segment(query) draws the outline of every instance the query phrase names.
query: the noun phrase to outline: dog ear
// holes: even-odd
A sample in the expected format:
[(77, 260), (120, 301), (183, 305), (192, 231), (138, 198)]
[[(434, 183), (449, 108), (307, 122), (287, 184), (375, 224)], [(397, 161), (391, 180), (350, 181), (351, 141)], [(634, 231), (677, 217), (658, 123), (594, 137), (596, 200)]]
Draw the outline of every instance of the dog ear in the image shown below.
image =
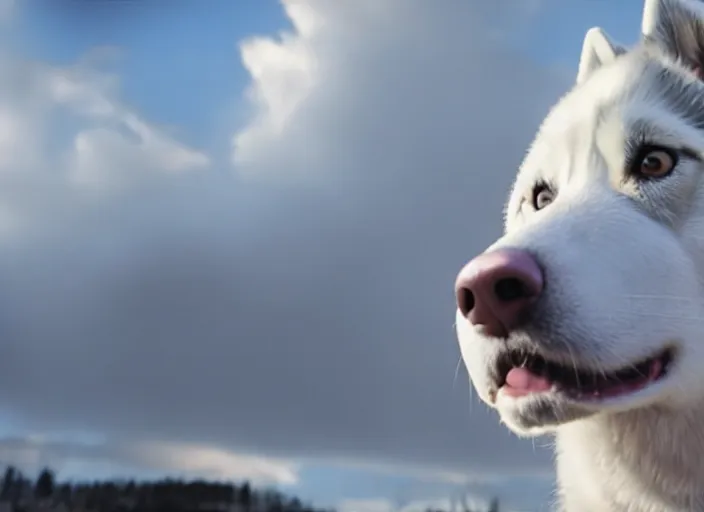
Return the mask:
[(704, 66), (704, 0), (645, 0), (642, 23), (642, 34), (645, 40), (653, 42), (664, 51), (677, 59), (702, 78)]
[(579, 65), (576, 82), (581, 83), (594, 71), (604, 65), (612, 61), (619, 55), (625, 53), (625, 48), (613, 42), (605, 33), (601, 28), (593, 27), (587, 31), (583, 44)]

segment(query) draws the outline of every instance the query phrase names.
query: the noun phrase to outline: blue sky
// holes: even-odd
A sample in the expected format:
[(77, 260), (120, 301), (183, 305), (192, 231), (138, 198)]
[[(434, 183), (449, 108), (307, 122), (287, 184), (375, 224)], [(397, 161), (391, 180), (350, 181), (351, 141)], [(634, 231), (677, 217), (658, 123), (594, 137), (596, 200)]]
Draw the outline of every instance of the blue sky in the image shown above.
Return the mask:
[(291, 26), (277, 1), (244, 0), (236, 2), (217, 0), (208, 3), (208, 8), (183, 0), (176, 0), (166, 9), (158, 2), (57, 2), (53, 8), (46, 2), (28, 2), (22, 7), (13, 31), (20, 51), (49, 62), (66, 64), (74, 62), (96, 47), (116, 47), (123, 55), (118, 59), (124, 96), (129, 103), (149, 116), (167, 124), (177, 124), (187, 130), (189, 138), (196, 140), (203, 134), (201, 128), (212, 125), (216, 110), (233, 97), (232, 88), (242, 90), (248, 82), (248, 75), (239, 62), (237, 44), (241, 39), (255, 35), (275, 33)]
[[(212, 145), (212, 127), (217, 124), (223, 105), (233, 105), (227, 113), (238, 117), (238, 109), (247, 108), (236, 101), (233, 91), (245, 91), (250, 77), (241, 64), (237, 46), (240, 41), (254, 36), (274, 34), (291, 28), (278, 0), (209, 1), (207, 9), (187, 0), (177, 0), (166, 10), (157, 2), (86, 2), (58, 1), (54, 7), (43, 1), (29, 1), (20, 8), (12, 26), (12, 37), (18, 51), (33, 57), (59, 64), (73, 63), (95, 48), (108, 47), (120, 50), (114, 64), (122, 77), (121, 88), (128, 103), (159, 123), (178, 126), (189, 142), (199, 147)], [(574, 36), (598, 24), (621, 40), (632, 41), (637, 37), (640, 6), (637, 2), (620, 2), (577, 0), (566, 2), (552, 0), (545, 3), (531, 22), (510, 39), (515, 48), (541, 61), (575, 68), (582, 40)]]
[[(209, 0), (202, 2), (178, 0), (166, 4), (158, 1), (130, 2), (48, 1), (26, 0), (20, 2), (7, 29), (12, 52), (20, 59), (45, 63), (60, 68), (70, 66), (91, 54), (105, 60), (95, 65), (119, 76), (119, 103), (193, 150), (207, 155), (215, 163), (213, 173), (222, 172), (229, 155), (232, 135), (249, 123), (256, 108), (244, 95), (251, 84), (251, 75), (243, 66), (238, 44), (255, 36), (275, 37), (282, 30), (290, 31), (292, 26), (281, 5), (276, 0)], [(544, 0), (530, 17), (509, 20), (516, 31), (508, 34), (508, 44), (513, 51), (542, 69), (576, 70), (583, 32), (593, 25), (603, 26), (615, 39), (630, 43), (637, 36), (641, 2), (614, 2), (610, 0)], [(324, 463), (317, 459), (303, 465), (293, 491), (322, 504), (335, 504), (343, 500), (417, 500), (447, 495), (457, 487), (446, 481), (423, 482), (416, 477), (386, 471), (356, 468), (342, 463)], [(522, 495), (535, 488), (537, 497), (549, 493), (550, 481), (544, 478), (521, 477), (513, 482)], [(324, 130), (319, 126), (335, 126), (310, 122), (320, 132), (311, 147), (315, 148), (334, 129)], [(501, 27), (509, 14), (498, 7), (488, 18)], [(499, 482), (484, 485), (480, 493), (505, 492)], [(462, 387), (460, 403), (469, 400), (466, 387)], [(275, 146), (271, 153), (286, 152), (288, 146)], [(300, 140), (294, 132), (290, 146), (300, 146)], [(347, 54), (354, 59), (358, 49), (352, 45)], [(325, 104), (328, 110), (339, 107), (339, 103)], [(268, 448), (263, 441), (252, 445)], [(16, 434), (20, 427), (6, 429)], [(526, 91), (517, 90), (515, 95), (520, 96)]]

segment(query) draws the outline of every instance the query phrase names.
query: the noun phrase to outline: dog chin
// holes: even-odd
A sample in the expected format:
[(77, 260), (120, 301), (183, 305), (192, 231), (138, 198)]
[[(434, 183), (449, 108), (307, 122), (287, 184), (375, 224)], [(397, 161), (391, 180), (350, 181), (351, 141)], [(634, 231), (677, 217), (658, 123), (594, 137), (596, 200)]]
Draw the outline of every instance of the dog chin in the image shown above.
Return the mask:
[(500, 391), (494, 406), (498, 412), (503, 423), (516, 434), (522, 437), (533, 437), (552, 433), (561, 425), (574, 421), (585, 419), (598, 413), (598, 408), (586, 406), (569, 400), (557, 393), (551, 392), (517, 398), (503, 396)]

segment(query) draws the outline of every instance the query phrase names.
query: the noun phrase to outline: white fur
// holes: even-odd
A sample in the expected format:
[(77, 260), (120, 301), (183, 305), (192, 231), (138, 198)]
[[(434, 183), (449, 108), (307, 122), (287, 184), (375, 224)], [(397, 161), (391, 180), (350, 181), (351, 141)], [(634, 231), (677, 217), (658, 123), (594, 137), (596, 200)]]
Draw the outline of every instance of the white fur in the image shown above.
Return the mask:
[(577, 83), (582, 83), (595, 70), (614, 60), (616, 56), (625, 52), (625, 49), (620, 45), (614, 43), (602, 29), (598, 27), (592, 27), (586, 34), (582, 49), (577, 76)]
[[(679, 354), (666, 378), (633, 395), (575, 409), (556, 398), (550, 405), (567, 419), (556, 425), (526, 425), (526, 418), (535, 402), (535, 397), (511, 398), (495, 388), (488, 369), (505, 345), (480, 333), (457, 311), (457, 331), (463, 358), (479, 397), (497, 410), (503, 423), (519, 435), (555, 434), (560, 508), (568, 512), (704, 512), (704, 162), (682, 157), (672, 175), (659, 181), (639, 182), (626, 175), (626, 145), (642, 123), (654, 128), (658, 145), (687, 149), (704, 157), (704, 86), (697, 77), (704, 46), (704, 3), (699, 0), (647, 0), (643, 17), (643, 43), (628, 52), (614, 43), (598, 28), (587, 32), (576, 85), (549, 113), (520, 169), (506, 209), (505, 234), (487, 250), (505, 247), (525, 248), (537, 256), (544, 267), (551, 300), (547, 329), (565, 344), (576, 361), (605, 370), (619, 368), (675, 344)], [(558, 192), (554, 202), (541, 211), (532, 211), (528, 198), (537, 180), (555, 182)]]

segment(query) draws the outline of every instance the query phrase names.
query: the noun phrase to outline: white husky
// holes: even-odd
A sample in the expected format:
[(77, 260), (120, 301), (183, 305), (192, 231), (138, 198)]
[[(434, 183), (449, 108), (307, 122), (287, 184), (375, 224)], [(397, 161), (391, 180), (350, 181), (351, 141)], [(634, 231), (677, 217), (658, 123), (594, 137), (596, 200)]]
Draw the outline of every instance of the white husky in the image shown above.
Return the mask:
[(463, 358), (480, 398), (497, 410), (504, 424), (522, 436), (555, 433), (560, 508), (570, 512), (637, 511), (641, 512), (704, 511), (704, 80), (704, 0), (646, 0), (640, 44), (628, 50), (612, 42), (600, 29), (591, 29), (586, 36), (575, 87), (550, 111), (520, 169), (506, 210), (505, 235), (461, 270), (457, 280), (457, 329)]

